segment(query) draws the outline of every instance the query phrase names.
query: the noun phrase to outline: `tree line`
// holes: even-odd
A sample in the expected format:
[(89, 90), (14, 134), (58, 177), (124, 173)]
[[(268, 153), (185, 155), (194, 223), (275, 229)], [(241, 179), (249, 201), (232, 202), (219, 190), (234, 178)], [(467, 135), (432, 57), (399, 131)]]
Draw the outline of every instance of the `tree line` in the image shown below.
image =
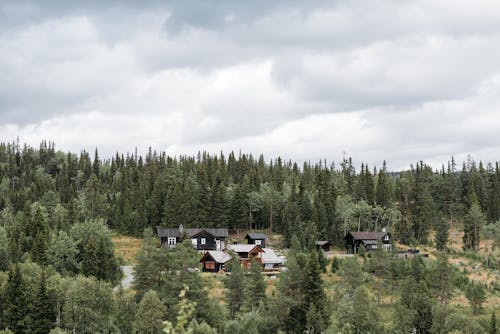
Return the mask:
[[(478, 248), (481, 229), (498, 221), (500, 217), (500, 170), (497, 162), (485, 164), (468, 159), (458, 168), (453, 158), (436, 171), (421, 161), (404, 171), (390, 172), (384, 160), (381, 168), (370, 167), (363, 162), (357, 171), (351, 158), (344, 158), (338, 166), (321, 161), (314, 164), (307, 162), (302, 165), (279, 158), (266, 162), (262, 155), (256, 158), (249, 154), (210, 155), (204, 152), (194, 156), (171, 157), (151, 150), (143, 157), (136, 154), (118, 155), (103, 161), (96, 150), (92, 157), (86, 150), (78, 154), (57, 152), (53, 143), (42, 142), (38, 149), (16, 143), (0, 143), (0, 209), (4, 216), (10, 214), (18, 216), (34, 203), (40, 206), (50, 230), (66, 229), (78, 222), (101, 219), (112, 229), (124, 234), (140, 236), (145, 228), (152, 228), (156, 226), (177, 227), (181, 224), (187, 227), (228, 227), (232, 229), (267, 229), (283, 234), (288, 247), (294, 235), (311, 239), (304, 242), (312, 242), (316, 239), (329, 240), (340, 246), (347, 230), (375, 230), (388, 229), (404, 244), (428, 242), (430, 232), (444, 226), (464, 226), (466, 248)], [(29, 233), (25, 236), (36, 241), (36, 235)]]

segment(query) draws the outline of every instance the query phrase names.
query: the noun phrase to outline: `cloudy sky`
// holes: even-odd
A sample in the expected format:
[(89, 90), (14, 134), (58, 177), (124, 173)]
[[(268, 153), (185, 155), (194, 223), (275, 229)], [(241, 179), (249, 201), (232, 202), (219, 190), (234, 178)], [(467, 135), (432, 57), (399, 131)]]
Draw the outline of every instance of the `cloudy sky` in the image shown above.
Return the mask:
[(104, 157), (137, 149), (142, 153), (149, 147), (172, 154), (192, 154), (200, 150), (215, 152), (234, 150), (301, 161), (325, 159), (338, 162), (344, 153), (372, 165), (387, 160), (390, 169), (401, 169), (421, 159), (437, 166), (454, 155), (459, 161), (469, 155), (478, 160), (497, 161), (500, 150), (500, 0), (418, 0), (309, 1), (293, 0), (194, 0), (164, 1), (106, 0), (82, 1), (50, 0), (0, 0), (0, 141), (16, 140), (36, 145), (43, 139), (55, 141), (56, 147), (64, 151), (92, 150), (97, 146)]

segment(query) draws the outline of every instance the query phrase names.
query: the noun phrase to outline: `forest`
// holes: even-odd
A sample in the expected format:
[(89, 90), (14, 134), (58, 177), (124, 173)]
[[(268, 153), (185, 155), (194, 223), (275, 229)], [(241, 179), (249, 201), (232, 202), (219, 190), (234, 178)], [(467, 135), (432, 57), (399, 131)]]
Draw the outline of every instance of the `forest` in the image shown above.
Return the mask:
[[(171, 157), (151, 149), (143, 156), (135, 152), (102, 159), (97, 149), (93, 152), (67, 153), (57, 150), (54, 143), (44, 141), (36, 148), (17, 142), (0, 144), (0, 333), (390, 333), (499, 333), (495, 314), (500, 308), (500, 167), (498, 162), (477, 162), (470, 158), (458, 164), (453, 157), (436, 170), (419, 160), (405, 170), (391, 171), (384, 160), (379, 166), (358, 165), (347, 155), (338, 163), (322, 161), (299, 164), (276, 157), (270, 160), (244, 153), (212, 154), (201, 152), (194, 156)], [(243, 270), (236, 262), (229, 265), (230, 276), (204, 275), (197, 270), (199, 257), (188, 240), (174, 250), (161, 246), (153, 233), (156, 226), (179, 227), (227, 227), (234, 234), (249, 230), (265, 231), (279, 237), (279, 247), (286, 252), (286, 271), (274, 279), (263, 276), (255, 264), (250, 270)], [(393, 251), (376, 250), (344, 258), (344, 237), (348, 231), (378, 231), (389, 230), (395, 239)], [(132, 290), (113, 289), (121, 279), (120, 265), (126, 263), (115, 251), (113, 237), (119, 235), (141, 239), (141, 247), (135, 259), (135, 279)], [(408, 259), (397, 257), (397, 250), (411, 248), (425, 249), (430, 255), (428, 259), (417, 256)], [(335, 256), (327, 257), (315, 248), (316, 240), (330, 240), (336, 249)]]

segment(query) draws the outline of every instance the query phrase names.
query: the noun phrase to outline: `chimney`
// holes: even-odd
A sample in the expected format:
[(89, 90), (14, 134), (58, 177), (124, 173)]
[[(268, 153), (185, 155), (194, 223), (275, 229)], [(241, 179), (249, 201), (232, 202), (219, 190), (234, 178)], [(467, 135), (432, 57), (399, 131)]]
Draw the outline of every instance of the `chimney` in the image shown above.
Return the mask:
[(384, 228), (386, 227), (382, 228), (382, 232), (386, 233), (384, 232), (386, 232), (386, 228)]
[(181, 235), (182, 235), (184, 231), (184, 227), (183, 224), (180, 224), (179, 227), (179, 231)]

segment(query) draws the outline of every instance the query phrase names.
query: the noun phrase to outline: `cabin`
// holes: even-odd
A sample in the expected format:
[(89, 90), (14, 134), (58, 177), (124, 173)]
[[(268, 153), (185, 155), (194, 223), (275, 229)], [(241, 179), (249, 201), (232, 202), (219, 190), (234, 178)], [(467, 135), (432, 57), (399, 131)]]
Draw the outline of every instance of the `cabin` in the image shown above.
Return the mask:
[(328, 252), (330, 249), (330, 245), (331, 245), (329, 241), (322, 240), (318, 240), (315, 242), (316, 248), (318, 251), (321, 250), (325, 252)]
[(261, 255), (261, 260), (264, 272), (273, 271), (279, 271), (280, 269), (283, 265), (283, 260), (275, 253), (273, 249), (269, 248), (263, 248), (263, 252), (264, 251)]
[(224, 251), (207, 251), (200, 260), (199, 262), (202, 263), (202, 271), (207, 272), (218, 272), (226, 270), (226, 263), (230, 261), (232, 257), (230, 254)]
[(357, 254), (361, 246), (367, 251), (375, 250), (380, 242), (385, 250), (391, 250), (391, 234), (388, 232), (348, 232), (344, 239), (347, 253)]
[(245, 240), (246, 238), (248, 244), (253, 244), (258, 245), (263, 248), (267, 247), (266, 246), (266, 243), (267, 235), (263, 233), (250, 232), (245, 236)]
[(247, 244), (233, 244), (227, 246), (227, 249), (234, 252), (238, 255), (240, 262), (244, 268), (250, 269), (251, 265), (251, 261), (254, 259), (260, 264), (262, 264), (262, 259), (261, 255), (265, 252), (259, 245)]
[(193, 245), (197, 250), (223, 250), (225, 247), (226, 240), (228, 236), (228, 228), (184, 228), (182, 224), (177, 228), (165, 228), (158, 226), (156, 229), (157, 235), (160, 237), (161, 245), (166, 245), (171, 248), (175, 248), (177, 243), (181, 243), (184, 238), (190, 238)]

